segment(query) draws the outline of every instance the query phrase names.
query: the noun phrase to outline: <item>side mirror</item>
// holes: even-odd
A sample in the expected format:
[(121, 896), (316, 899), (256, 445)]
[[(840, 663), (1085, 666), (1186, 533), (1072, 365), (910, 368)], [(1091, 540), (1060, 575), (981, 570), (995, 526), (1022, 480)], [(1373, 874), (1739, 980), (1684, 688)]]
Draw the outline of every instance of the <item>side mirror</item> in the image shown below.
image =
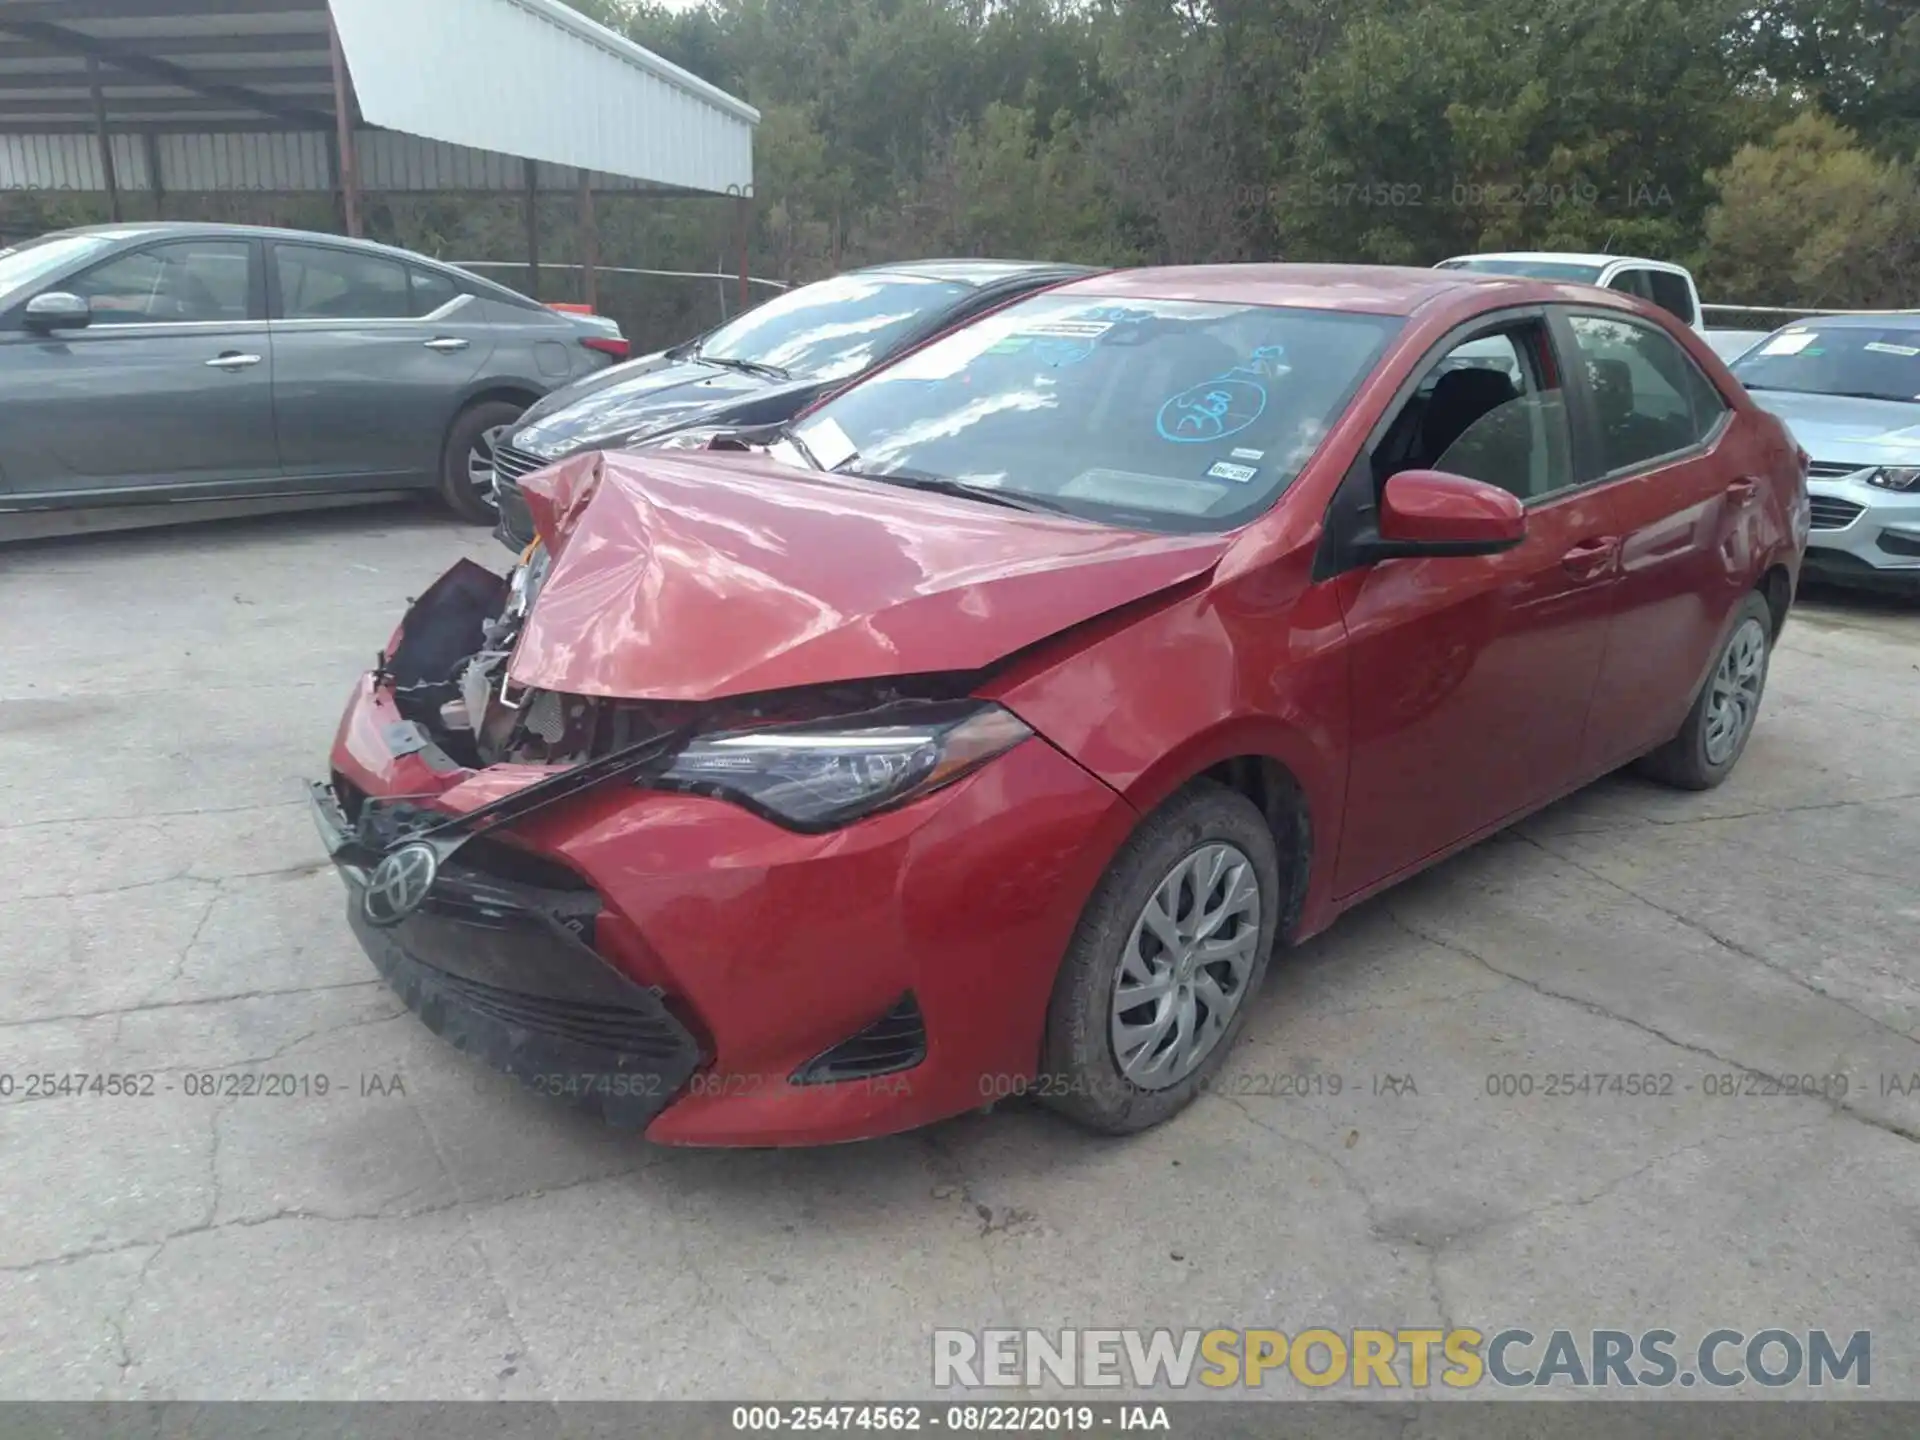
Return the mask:
[(1385, 484), (1379, 508), (1376, 534), (1361, 543), (1367, 560), (1410, 557), (1457, 557), (1496, 554), (1519, 545), (1526, 537), (1525, 507), (1516, 495), (1487, 483), (1442, 471), (1409, 470), (1392, 475)]
[(49, 291), (33, 297), (24, 308), (24, 324), (30, 329), (43, 334), (54, 330), (84, 328), (91, 323), (92, 313), (87, 301), (69, 292)]

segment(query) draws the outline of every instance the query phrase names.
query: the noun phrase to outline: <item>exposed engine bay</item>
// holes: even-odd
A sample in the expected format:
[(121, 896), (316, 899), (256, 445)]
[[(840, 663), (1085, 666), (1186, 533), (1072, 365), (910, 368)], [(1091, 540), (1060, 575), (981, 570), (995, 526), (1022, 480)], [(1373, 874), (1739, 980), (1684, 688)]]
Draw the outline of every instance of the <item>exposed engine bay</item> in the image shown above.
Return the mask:
[(552, 564), (545, 547), (535, 544), (505, 578), (467, 559), (457, 563), (408, 609), (394, 652), (380, 656), (375, 679), (391, 686), (397, 708), (455, 762), (473, 768), (509, 763), (569, 766), (584, 764), (696, 723), (701, 730), (739, 730), (879, 711), (904, 702), (959, 699), (976, 677), (968, 675), (899, 676), (735, 697), (709, 704), (583, 696), (515, 686), (508, 675), (514, 650)]

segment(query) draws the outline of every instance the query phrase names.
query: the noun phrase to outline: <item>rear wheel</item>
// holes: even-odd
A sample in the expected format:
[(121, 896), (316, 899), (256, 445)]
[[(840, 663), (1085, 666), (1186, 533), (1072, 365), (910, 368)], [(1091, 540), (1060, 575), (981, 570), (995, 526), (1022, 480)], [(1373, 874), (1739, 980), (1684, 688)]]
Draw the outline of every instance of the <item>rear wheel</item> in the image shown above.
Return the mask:
[(1088, 1127), (1114, 1134), (1137, 1132), (1165, 1120), (1191, 1102), (1223, 1062), (1246, 1019), (1249, 999), (1258, 991), (1274, 941), (1281, 894), (1276, 846), (1264, 815), (1245, 796), (1211, 781), (1195, 781), (1141, 823), (1094, 892), (1065, 957), (1049, 1005), (1040, 1090), (1050, 1105)]
[(1773, 636), (1773, 617), (1764, 597), (1757, 593), (1747, 596), (1700, 695), (1675, 738), (1643, 759), (1638, 768), (1650, 777), (1679, 788), (1701, 790), (1716, 787), (1731, 773), (1752, 733), (1764, 690)]
[(496, 446), (507, 438), (526, 407), (513, 401), (491, 400), (472, 404), (457, 417), (450, 428), (443, 457), (440, 494), (443, 501), (459, 518), (475, 523), (492, 524), (498, 515), (493, 489)]

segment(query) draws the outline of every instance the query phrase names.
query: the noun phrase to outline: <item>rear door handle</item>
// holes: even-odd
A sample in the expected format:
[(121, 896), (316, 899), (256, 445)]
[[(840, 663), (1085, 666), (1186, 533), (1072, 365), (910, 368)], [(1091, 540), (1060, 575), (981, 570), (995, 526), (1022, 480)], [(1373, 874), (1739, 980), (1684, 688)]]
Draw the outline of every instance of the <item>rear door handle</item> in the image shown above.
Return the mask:
[(1606, 538), (1585, 541), (1571, 548), (1563, 555), (1561, 563), (1566, 572), (1578, 579), (1587, 580), (1596, 578), (1610, 568), (1618, 543), (1616, 539)]
[(263, 356), (256, 354), (249, 354), (237, 352), (226, 352), (205, 362), (207, 367), (232, 371), (253, 366), (261, 363)]
[(439, 337), (423, 342), (425, 347), (442, 353), (450, 353), (464, 350), (469, 348), (471, 342), (465, 338), (451, 337)]

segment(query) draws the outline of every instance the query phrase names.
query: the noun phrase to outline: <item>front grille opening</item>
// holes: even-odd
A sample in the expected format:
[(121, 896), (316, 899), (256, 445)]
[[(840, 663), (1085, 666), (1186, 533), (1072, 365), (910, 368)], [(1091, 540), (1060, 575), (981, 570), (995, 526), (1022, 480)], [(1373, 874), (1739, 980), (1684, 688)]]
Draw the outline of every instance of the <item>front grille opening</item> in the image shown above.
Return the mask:
[(926, 1035), (924, 1021), (915, 996), (911, 991), (904, 994), (885, 1015), (802, 1066), (793, 1076), (794, 1084), (823, 1084), (870, 1078), (904, 1071), (920, 1064), (926, 1058)]
[(1810, 499), (1810, 528), (1818, 530), (1843, 529), (1863, 512), (1864, 507), (1856, 503), (1833, 497), (1813, 495)]
[(494, 451), (495, 471), (508, 480), (516, 481), (552, 462), (506, 444), (497, 444)]
[(467, 840), (456, 853), (451, 864), (480, 872), (494, 879), (556, 891), (593, 893), (594, 886), (566, 864), (486, 835), (477, 835)]
[(1813, 461), (1808, 468), (1808, 473), (1811, 478), (1839, 478), (1858, 473), (1873, 467), (1859, 464)]
[(1888, 553), (1905, 558), (1920, 558), (1920, 540), (1909, 538), (1891, 531), (1883, 531), (1878, 539), (1879, 548)]

